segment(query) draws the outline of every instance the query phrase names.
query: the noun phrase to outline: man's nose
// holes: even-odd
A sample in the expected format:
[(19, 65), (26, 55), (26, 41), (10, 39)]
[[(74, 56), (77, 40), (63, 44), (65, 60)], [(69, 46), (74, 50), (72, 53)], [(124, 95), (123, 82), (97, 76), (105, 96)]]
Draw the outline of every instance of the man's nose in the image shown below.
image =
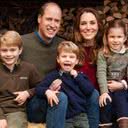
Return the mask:
[(51, 27), (55, 27), (55, 21), (53, 19), (50, 24)]

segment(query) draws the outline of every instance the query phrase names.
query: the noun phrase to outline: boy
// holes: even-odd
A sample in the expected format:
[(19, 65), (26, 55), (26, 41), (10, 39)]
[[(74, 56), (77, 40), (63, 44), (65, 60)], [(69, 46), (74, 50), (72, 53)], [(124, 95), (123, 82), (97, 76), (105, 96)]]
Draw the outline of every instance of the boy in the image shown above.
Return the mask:
[(33, 65), (26, 62), (21, 61), (19, 58), (19, 57), (22, 52), (23, 46), (22, 41), (20, 36), (17, 32), (13, 31), (7, 31), (0, 39), (0, 54), (1, 58), (0, 67), (0, 128), (27, 128), (27, 122), (25, 110), (25, 104), (28, 98), (29, 98), (33, 95), (35, 90), (34, 87), (35, 85), (41, 81), (41, 78), (38, 72), (34, 66)]
[[(74, 116), (86, 111), (86, 96), (91, 94), (92, 93), (94, 89), (92, 84), (84, 74), (76, 71), (74, 68), (77, 65), (79, 61), (79, 48), (73, 42), (69, 41), (62, 41), (64, 42), (60, 43), (57, 49), (57, 61), (59, 65), (59, 68), (48, 74), (44, 80), (36, 87), (36, 93), (39, 97), (43, 97), (47, 98), (48, 104), (50, 104), (52, 107), (54, 104), (58, 104), (59, 101), (57, 97), (58, 93), (62, 91), (63, 92), (67, 95), (68, 99), (68, 103), (67, 116), (66, 114), (67, 119), (70, 118), (74, 117)], [(52, 90), (50, 85), (55, 79), (59, 79), (60, 81), (61, 86), (60, 90), (56, 89), (54, 89)], [(57, 91), (54, 91), (55, 90)]]

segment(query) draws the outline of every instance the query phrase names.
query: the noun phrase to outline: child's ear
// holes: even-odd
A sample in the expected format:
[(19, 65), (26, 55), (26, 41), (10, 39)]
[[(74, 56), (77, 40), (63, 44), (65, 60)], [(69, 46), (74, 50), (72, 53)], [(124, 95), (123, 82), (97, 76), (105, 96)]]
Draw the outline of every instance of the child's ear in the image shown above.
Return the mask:
[(59, 63), (59, 59), (57, 55), (56, 61), (57, 59), (57, 63)]
[(19, 52), (19, 56), (22, 52), (23, 50), (23, 47), (22, 47), (18, 50), (20, 50)]
[(79, 62), (79, 59), (76, 60), (76, 66)]

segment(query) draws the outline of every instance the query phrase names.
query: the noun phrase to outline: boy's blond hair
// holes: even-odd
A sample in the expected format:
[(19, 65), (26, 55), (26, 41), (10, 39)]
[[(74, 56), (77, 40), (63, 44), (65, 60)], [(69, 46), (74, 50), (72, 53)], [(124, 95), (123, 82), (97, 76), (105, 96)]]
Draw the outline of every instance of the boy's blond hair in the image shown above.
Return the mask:
[(15, 31), (6, 31), (8, 32), (4, 32), (6, 33), (2, 35), (0, 39), (0, 48), (1, 46), (1, 45), (5, 45), (9, 47), (11, 46), (15, 46), (19, 47), (20, 50), (23, 46), (23, 43), (21, 37), (19, 33)]
[(59, 45), (57, 49), (57, 56), (59, 56), (59, 55), (62, 51), (76, 54), (76, 55), (79, 60), (79, 48), (76, 44), (71, 41), (62, 41)]

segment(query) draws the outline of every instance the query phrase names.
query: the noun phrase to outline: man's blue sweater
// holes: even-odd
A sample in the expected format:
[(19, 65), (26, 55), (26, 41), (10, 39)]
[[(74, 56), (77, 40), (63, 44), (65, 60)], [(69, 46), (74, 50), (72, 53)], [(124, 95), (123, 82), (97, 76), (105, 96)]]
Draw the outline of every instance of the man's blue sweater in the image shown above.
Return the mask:
[(36, 88), (36, 94), (40, 97), (46, 97), (45, 94), (46, 90), (50, 88), (49, 87), (54, 80), (58, 79), (58, 78), (62, 80), (61, 89), (59, 90), (63, 92), (67, 95), (68, 99), (68, 106), (67, 113), (66, 117), (68, 118), (72, 118), (74, 116), (79, 114), (83, 112), (86, 112), (86, 101), (87, 95), (89, 95), (93, 92), (94, 88), (92, 84), (86, 76), (82, 73), (78, 73), (77, 77), (75, 78), (69, 74), (68, 73), (64, 73), (60, 74), (59, 70), (54, 70), (54, 71), (48, 74), (45, 78)]

